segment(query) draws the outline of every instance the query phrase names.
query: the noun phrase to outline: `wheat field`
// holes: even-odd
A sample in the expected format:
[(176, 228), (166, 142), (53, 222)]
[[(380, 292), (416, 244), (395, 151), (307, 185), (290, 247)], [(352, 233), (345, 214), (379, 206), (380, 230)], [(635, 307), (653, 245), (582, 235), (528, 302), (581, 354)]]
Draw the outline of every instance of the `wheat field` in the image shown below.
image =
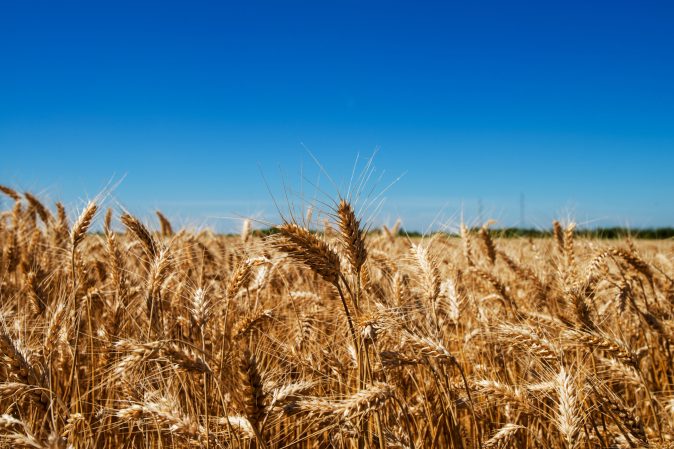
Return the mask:
[(269, 236), (251, 231), (247, 222), (238, 237), (176, 228), (160, 213), (158, 231), (121, 210), (106, 210), (94, 201), (77, 213), (57, 204), (53, 211), (35, 196), (0, 187), (11, 206), (0, 215), (0, 302), (0, 446), (42, 448), (287, 448), (620, 448), (673, 447), (674, 408), (672, 350), (674, 339), (674, 241), (658, 241), (585, 239), (574, 235), (574, 225), (555, 222), (551, 238), (500, 239), (486, 226), (476, 229), (461, 228), (460, 238), (439, 234), (413, 240), (389, 227), (367, 231), (348, 200), (336, 200), (326, 222), (308, 229), (303, 223), (282, 220)]

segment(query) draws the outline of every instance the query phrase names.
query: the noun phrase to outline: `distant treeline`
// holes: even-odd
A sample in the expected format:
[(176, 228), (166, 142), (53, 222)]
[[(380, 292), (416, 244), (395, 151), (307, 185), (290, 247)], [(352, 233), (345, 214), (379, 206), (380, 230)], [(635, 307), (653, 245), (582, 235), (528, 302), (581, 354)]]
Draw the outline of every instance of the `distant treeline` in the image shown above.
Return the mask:
[[(580, 229), (575, 230), (576, 235), (581, 237), (607, 239), (621, 239), (629, 236), (633, 238), (648, 239), (667, 239), (674, 238), (674, 227), (648, 228), (639, 228), (633, 229), (622, 227), (604, 227), (602, 228)], [(494, 228), (490, 230), (494, 237), (511, 238), (525, 237), (538, 238), (552, 237), (552, 230), (529, 228), (510, 227), (506, 228)], [(413, 237), (421, 237), (423, 234), (417, 231), (412, 231), (401, 229), (398, 235)], [(276, 233), (275, 228), (267, 228), (253, 231), (253, 235), (268, 235)], [(458, 238), (458, 233), (446, 232), (435, 232)], [(480, 227), (470, 229), (473, 232), (478, 232)], [(379, 232), (376, 229), (371, 232)]]
[[(633, 229), (621, 227), (606, 227), (602, 228), (578, 229), (574, 232), (577, 236), (590, 238), (611, 239), (617, 239), (629, 237), (644, 239), (665, 239), (674, 238), (674, 227), (650, 228), (641, 228)], [(507, 228), (495, 228), (491, 230), (492, 235), (496, 237), (509, 238), (523, 237), (542, 238), (552, 236), (552, 230), (545, 230), (530, 228), (509, 227)], [(421, 236), (422, 234), (416, 231), (409, 231), (401, 230), (400, 234), (412, 237)], [(455, 233), (445, 233), (451, 236), (459, 236)], [(472, 231), (476, 232), (481, 228), (473, 228)]]

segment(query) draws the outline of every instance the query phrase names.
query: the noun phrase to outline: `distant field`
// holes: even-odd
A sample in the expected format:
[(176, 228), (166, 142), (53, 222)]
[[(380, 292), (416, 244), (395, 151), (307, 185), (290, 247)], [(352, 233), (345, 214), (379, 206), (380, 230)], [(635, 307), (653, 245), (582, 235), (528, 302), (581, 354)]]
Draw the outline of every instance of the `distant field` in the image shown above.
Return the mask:
[(487, 228), (463, 229), (458, 238), (441, 235), (410, 240), (395, 228), (366, 233), (346, 200), (332, 214), (335, 222), (314, 224), (314, 233), (295, 223), (281, 223), (270, 236), (252, 232), (247, 224), (238, 237), (175, 229), (161, 213), (159, 230), (150, 229), (135, 217), (89, 204), (71, 223), (62, 205), (52, 210), (35, 197), (2, 186), (1, 192), (15, 203), (0, 216), (2, 326), (0, 330), (0, 446), (44, 448), (165, 448), (169, 447), (316, 448), (589, 448), (670, 447), (674, 424), (674, 374), (671, 351), (674, 340), (674, 244), (671, 240), (597, 239), (576, 235), (573, 224), (556, 224), (545, 238), (500, 238)]

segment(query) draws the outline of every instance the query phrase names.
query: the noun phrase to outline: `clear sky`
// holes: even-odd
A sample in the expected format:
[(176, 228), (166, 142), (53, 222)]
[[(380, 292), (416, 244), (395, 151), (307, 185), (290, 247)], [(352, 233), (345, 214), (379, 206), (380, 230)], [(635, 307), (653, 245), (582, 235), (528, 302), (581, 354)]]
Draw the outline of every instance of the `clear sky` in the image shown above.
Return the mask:
[(100, 192), (109, 182), (123, 179), (106, 201), (142, 215), (159, 208), (179, 223), (210, 224), (220, 229), (240, 226), (230, 218), (249, 215), (274, 220), (275, 209), (264, 179), (284, 206), (284, 178), (295, 202), (316, 197), (314, 183), (331, 195), (335, 190), (313, 162), (310, 150), (345, 193), (356, 157), (367, 158), (377, 149), (374, 165), (371, 199), (404, 173), (388, 192), (376, 221), (392, 221), (400, 214), (408, 228), (421, 230), (431, 223), (457, 222), (462, 210), (467, 221), (492, 217), (506, 227), (520, 222), (520, 195), (524, 195), (526, 225), (546, 228), (553, 218), (571, 218), (589, 225), (674, 226), (674, 2), (505, 1), (483, 2), (247, 1), (235, 2), (167, 1), (17, 1), (0, 3), (0, 183), (76, 206)]

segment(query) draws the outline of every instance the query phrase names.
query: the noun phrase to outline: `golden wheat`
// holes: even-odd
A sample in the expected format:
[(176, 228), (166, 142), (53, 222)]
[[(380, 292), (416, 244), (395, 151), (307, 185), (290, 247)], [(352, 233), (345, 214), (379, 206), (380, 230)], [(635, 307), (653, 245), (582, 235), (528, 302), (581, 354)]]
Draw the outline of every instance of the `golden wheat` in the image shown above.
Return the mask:
[[(438, 234), (427, 240), (399, 235), (400, 223), (368, 232), (351, 202), (339, 200), (332, 211), (310, 211), (304, 224), (284, 222), (266, 237), (245, 220), (240, 237), (174, 228), (167, 217), (157, 210), (158, 232), (131, 215), (109, 210), (99, 225), (96, 202), (89, 203), (70, 226), (66, 208), (58, 202), (53, 209), (36, 196), (0, 186), (11, 207), (0, 215), (0, 447), (65, 448), (194, 448), (426, 448), (531, 447), (567, 448), (672, 447), (674, 430), (672, 344), (674, 340), (674, 244), (670, 241), (604, 241), (578, 237), (574, 224), (553, 223), (553, 238), (503, 239), (486, 224), (476, 231), (461, 225), (460, 238)], [(308, 228), (313, 215), (327, 218), (320, 231)], [(127, 233), (114, 232), (118, 219)]]

